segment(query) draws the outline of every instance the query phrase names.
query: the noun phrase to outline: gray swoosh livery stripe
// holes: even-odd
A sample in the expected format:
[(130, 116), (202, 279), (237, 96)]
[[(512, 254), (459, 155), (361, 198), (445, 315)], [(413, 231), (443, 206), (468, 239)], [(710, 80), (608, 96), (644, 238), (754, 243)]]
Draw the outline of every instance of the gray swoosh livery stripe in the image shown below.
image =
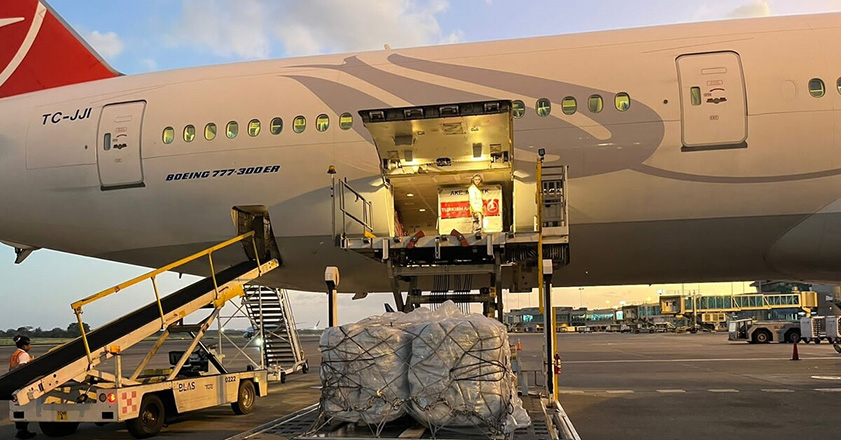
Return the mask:
[(709, 183), (742, 184), (774, 183), (807, 180), (836, 176), (841, 175), (841, 169), (834, 169), (808, 173), (773, 176), (717, 176), (699, 175), (667, 170), (650, 166), (645, 164), (641, 164), (631, 169), (641, 173), (654, 176), (675, 180)]
[(464, 102), (483, 101), (493, 99), (489, 97), (443, 86), (424, 82), (404, 77), (378, 69), (363, 62), (356, 56), (345, 58), (343, 65), (308, 65), (303, 67), (313, 67), (340, 71), (360, 79), (386, 91), (414, 105), (427, 105), (451, 102)]
[[(283, 75), (283, 76), (297, 81), (316, 95), (329, 107), (337, 114), (353, 110), (357, 110), (365, 108), (385, 108), (390, 106), (388, 104), (374, 97), (364, 93), (354, 88), (332, 81), (314, 77), (295, 75)], [(360, 123), (358, 124), (353, 124), (352, 129), (358, 134), (366, 140), (373, 143), (372, 137), (367, 129)], [(355, 119), (359, 115), (353, 114)]]
[[(609, 101), (603, 112), (587, 115), (601, 124), (610, 124), (611, 137), (607, 140), (596, 139), (586, 131), (563, 119), (563, 115), (540, 118), (532, 111), (527, 111), (525, 117), (516, 121), (516, 147), (545, 147), (559, 156), (559, 161), (570, 166), (571, 177), (581, 177), (612, 172), (634, 167), (650, 157), (663, 140), (664, 132), (663, 122), (653, 110), (641, 103), (634, 101), (630, 110), (621, 113), (614, 110)], [(574, 96), (585, 100), (582, 104), (586, 107), (586, 98), (595, 93), (609, 97), (614, 95), (604, 91), (532, 76), (415, 59), (399, 55), (391, 55), (388, 60), (406, 69), (421, 71), (447, 78), (461, 80), (515, 93), (524, 96), (543, 96), (559, 104), (565, 96)], [(460, 102), (490, 99), (510, 99), (510, 96), (489, 97), (399, 76), (373, 67), (354, 57), (349, 57), (340, 65), (306, 65), (297, 67), (320, 68), (340, 71), (358, 78), (414, 104)], [(338, 114), (345, 111), (377, 107), (336, 96), (336, 86), (328, 88), (324, 79), (317, 85), (311, 81), (304, 83), (301, 76), (288, 76), (299, 81)], [(341, 90), (360, 96), (360, 91), (342, 85)], [(339, 99), (348, 105), (337, 107)]]

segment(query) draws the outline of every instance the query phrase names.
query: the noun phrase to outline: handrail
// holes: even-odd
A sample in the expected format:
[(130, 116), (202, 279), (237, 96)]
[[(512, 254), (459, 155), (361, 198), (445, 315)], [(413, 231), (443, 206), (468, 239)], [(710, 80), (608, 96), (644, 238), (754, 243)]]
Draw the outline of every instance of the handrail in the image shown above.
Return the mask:
[[(342, 230), (342, 238), (346, 237), (346, 227), (344, 217), (349, 217), (363, 227), (363, 232), (373, 232), (373, 228), (371, 224), (371, 219), (372, 203), (364, 198), (365, 197), (350, 186), (345, 178), (344, 180), (339, 180), (340, 186), (340, 204), (339, 208), (343, 215)], [(356, 201), (362, 201), (362, 219), (360, 219), (346, 209), (345, 198), (345, 190), (347, 190), (356, 197)]]
[(156, 301), (161, 318), (162, 329), (165, 325), (165, 318), (156, 281), (156, 277), (161, 274), (205, 256), (208, 256), (214, 288), (218, 297), (218, 286), (212, 258), (212, 253), (250, 238), (255, 251), (259, 271), (259, 257), (256, 248), (255, 231), (250, 231), (194, 254), (135, 278), (72, 303), (71, 307), (76, 315), (87, 356), (89, 363), (93, 362), (92, 356), (81, 316), (82, 312), (82, 307), (144, 281), (151, 279), (155, 293)]

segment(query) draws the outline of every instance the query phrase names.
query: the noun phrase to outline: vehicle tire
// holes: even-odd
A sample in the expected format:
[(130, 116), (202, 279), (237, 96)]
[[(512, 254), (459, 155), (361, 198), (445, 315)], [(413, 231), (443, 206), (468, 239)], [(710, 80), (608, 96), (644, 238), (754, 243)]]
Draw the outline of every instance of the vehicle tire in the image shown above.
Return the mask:
[(139, 410), (139, 417), (126, 421), (126, 425), (130, 434), (135, 438), (146, 438), (155, 436), (160, 432), (163, 426), (165, 417), (165, 409), (162, 401), (157, 395), (151, 394), (143, 395)]
[(785, 336), (785, 341), (789, 343), (794, 343), (800, 340), (801, 336), (800, 332), (795, 330), (793, 330), (788, 332)]
[(815, 338), (814, 341), (815, 344), (820, 344), (821, 342), (821, 338)]
[(301, 367), (301, 371), (303, 374), (307, 374), (309, 370), (308, 362), (305, 362)]
[(239, 385), (236, 402), (230, 403), (234, 413), (239, 414), (239, 415), (251, 413), (254, 408), (256, 400), (256, 390), (253, 382), (249, 380), (242, 380)]
[(40, 422), (39, 427), (43, 434), (48, 437), (62, 437), (72, 435), (77, 429), (79, 425), (79, 422)]
[(283, 384), (285, 384), (287, 380), (287, 375), (285, 371), (281, 371), (280, 378), (280, 382)]
[(769, 332), (765, 331), (758, 331), (753, 334), (753, 340), (755, 343), (766, 344), (764, 343), (769, 343), (771, 339), (771, 336)]

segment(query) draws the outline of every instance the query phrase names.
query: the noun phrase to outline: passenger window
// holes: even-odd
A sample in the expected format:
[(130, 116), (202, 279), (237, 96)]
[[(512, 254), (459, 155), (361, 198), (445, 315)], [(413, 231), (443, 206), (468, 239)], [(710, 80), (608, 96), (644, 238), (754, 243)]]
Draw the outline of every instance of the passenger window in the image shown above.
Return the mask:
[(164, 144), (171, 144), (174, 140), (174, 131), (173, 127), (166, 127), (163, 131), (162, 136), (162, 140)]
[(299, 134), (305, 131), (306, 127), (306, 119), (303, 115), (299, 115), (294, 118), (293, 123), (293, 130), (294, 132)]
[(590, 112), (595, 113), (600, 113), (603, 109), (603, 98), (599, 95), (591, 95), (588, 99), (588, 107)]
[(277, 135), (281, 133), (283, 128), (283, 122), (281, 118), (280, 117), (276, 117), (271, 120), (270, 125), (270, 133), (273, 135)]
[(247, 129), (248, 127), (248, 133), (250, 137), (254, 137), (258, 136), (261, 130), (261, 125), (260, 121), (256, 119), (252, 119), (249, 123)]
[(536, 111), (539, 116), (543, 117), (548, 116), (551, 112), (551, 103), (547, 98), (542, 98), (537, 101), (536, 106)]
[(351, 114), (346, 112), (341, 115), (340, 116), (340, 128), (343, 130), (347, 130), (351, 128), (353, 123), (353, 118)]
[(319, 114), (321, 115), (317, 116), (316, 123), (316, 127), (317, 131), (322, 132), (326, 131), (329, 127), (329, 117), (325, 114)]
[(187, 125), (184, 129), (183, 134), (183, 138), (185, 142), (192, 142), (195, 138), (195, 127), (192, 125)]
[(512, 108), (513, 118), (518, 119), (522, 118), (524, 116), (525, 112), (525, 106), (523, 101), (519, 100), (516, 100), (512, 102), (513, 110)]
[(825, 84), (820, 78), (814, 78), (809, 81), (809, 92), (812, 97), (819, 98), (825, 96)]
[(630, 104), (631, 104), (629, 95), (625, 92), (621, 92), (615, 96), (615, 105), (616, 109), (622, 112), (626, 111), (630, 108)]
[(841, 93), (841, 77), (839, 77), (839, 79), (837, 81), (837, 89), (840, 95)]
[(577, 110), (577, 102), (574, 97), (568, 96), (563, 99), (562, 104), (562, 112), (567, 115), (573, 115)]
[(209, 141), (215, 139), (215, 138), (217, 134), (217, 127), (215, 123), (208, 123), (205, 128), (204, 133), (205, 139)]
[(235, 121), (230, 121), (227, 125), (226, 132), (228, 138), (230, 139), (234, 139), (238, 134), (238, 123)]
[(691, 104), (692, 106), (696, 106), (701, 105), (701, 91), (700, 87), (696, 86), (690, 88), (690, 92)]

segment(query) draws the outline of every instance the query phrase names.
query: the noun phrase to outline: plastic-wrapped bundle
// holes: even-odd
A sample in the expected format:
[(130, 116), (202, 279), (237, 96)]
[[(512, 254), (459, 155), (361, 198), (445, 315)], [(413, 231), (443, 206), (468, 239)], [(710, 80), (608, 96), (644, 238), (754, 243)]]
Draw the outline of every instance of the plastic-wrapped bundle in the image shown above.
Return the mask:
[[(407, 371), (411, 350), (412, 337), (403, 326), (385, 315), (353, 324), (330, 328), (324, 331), (320, 340), (320, 348), (322, 355), (321, 373), (322, 387), (321, 407), (324, 415), (335, 420), (350, 422), (363, 422), (374, 426), (402, 417), (406, 412), (404, 403), (409, 393)], [(388, 314), (395, 318), (397, 314)]]
[(409, 410), (411, 415), (435, 431), (442, 428), (479, 428), (488, 433), (509, 433), (531, 422), (516, 394), (514, 379), (510, 363), (510, 349), (505, 327), (497, 321), (480, 315), (464, 315), (451, 303), (446, 303), (433, 314), (433, 319), (413, 329), (412, 355), (409, 370), (410, 401)]
[(409, 313), (389, 313), (355, 323), (325, 330), (320, 340), (322, 389), (321, 406), (325, 419), (379, 425), (398, 418), (408, 411), (414, 418), (430, 427), (433, 433), (442, 428), (478, 427), (488, 434), (509, 433), (520, 427), (529, 425), (530, 421), (516, 393), (506, 330), (499, 322), (481, 315), (463, 315), (453, 303), (448, 301), (434, 311), (422, 308)]

